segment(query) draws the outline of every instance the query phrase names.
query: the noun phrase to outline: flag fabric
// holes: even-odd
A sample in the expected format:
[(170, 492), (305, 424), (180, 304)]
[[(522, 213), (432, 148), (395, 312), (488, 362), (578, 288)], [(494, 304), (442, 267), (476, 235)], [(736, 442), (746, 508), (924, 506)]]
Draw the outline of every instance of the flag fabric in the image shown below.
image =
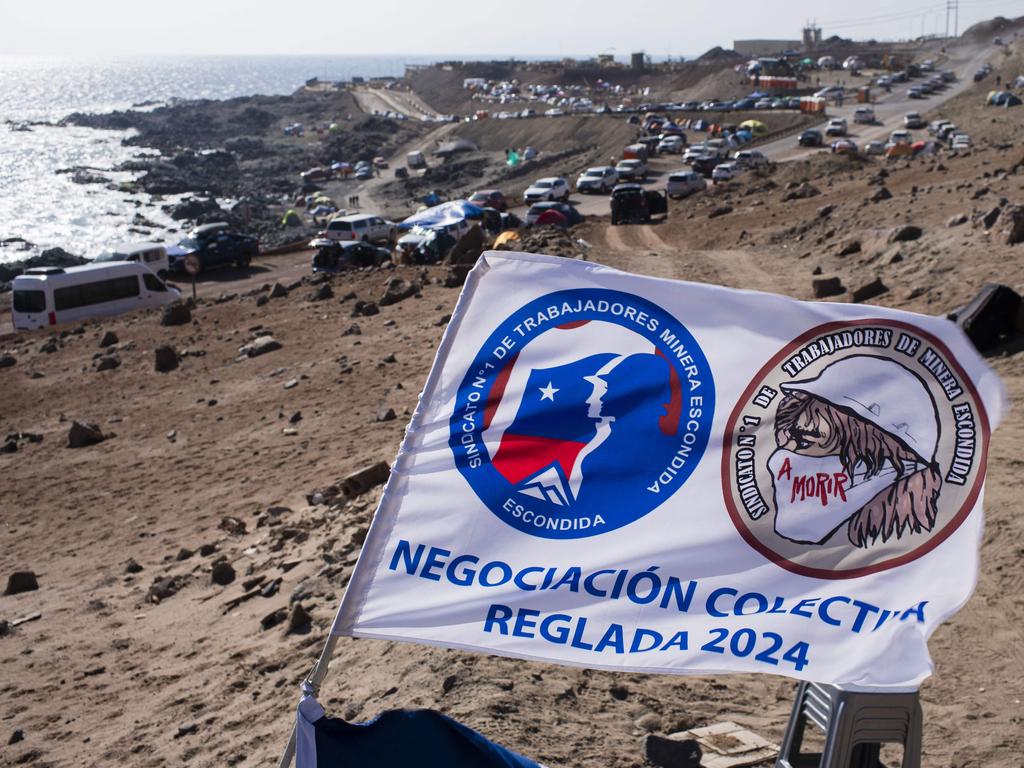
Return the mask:
[(316, 699), (308, 695), (302, 698), (298, 709), (296, 729), (296, 768), (542, 768), (537, 763), (490, 741), (481, 734), (443, 714), (429, 709), (388, 711), (367, 723), (353, 723), (325, 716), (324, 710)]
[(866, 689), (913, 690), (931, 671), (927, 637), (968, 599), (975, 583), (983, 524), (982, 499), (989, 437), (1004, 410), (1003, 386), (955, 325), (943, 319), (866, 305), (802, 302), (774, 295), (631, 275), (592, 263), (531, 254), (487, 252), (470, 273), (414, 414), (334, 625), (334, 634), (407, 641), (597, 668), (665, 673), (766, 672)]

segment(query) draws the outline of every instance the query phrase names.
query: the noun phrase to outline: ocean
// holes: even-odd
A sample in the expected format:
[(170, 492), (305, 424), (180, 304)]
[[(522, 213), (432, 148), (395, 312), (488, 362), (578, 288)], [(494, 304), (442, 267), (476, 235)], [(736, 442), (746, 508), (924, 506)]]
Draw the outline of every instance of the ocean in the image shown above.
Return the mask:
[[(168, 196), (156, 204), (145, 195), (131, 195), (106, 189), (105, 184), (74, 184), (68, 174), (57, 174), (58, 169), (85, 165), (116, 182), (130, 180), (134, 175), (109, 172), (116, 165), (147, 152), (141, 148), (121, 146), (126, 132), (34, 126), (29, 130), (13, 130), (21, 122), (56, 121), (74, 112), (106, 112), (146, 102), (196, 98), (219, 99), (258, 94), (271, 95), (292, 93), (311, 77), (329, 80), (404, 74), (404, 65), (431, 63), (437, 56), (222, 56), (91, 58), (0, 56), (0, 263), (20, 259), (57, 245), (72, 253), (92, 257), (113, 243), (146, 238), (126, 231), (137, 213), (158, 224), (171, 223), (159, 207), (175, 199)], [(7, 242), (16, 237), (32, 243)]]

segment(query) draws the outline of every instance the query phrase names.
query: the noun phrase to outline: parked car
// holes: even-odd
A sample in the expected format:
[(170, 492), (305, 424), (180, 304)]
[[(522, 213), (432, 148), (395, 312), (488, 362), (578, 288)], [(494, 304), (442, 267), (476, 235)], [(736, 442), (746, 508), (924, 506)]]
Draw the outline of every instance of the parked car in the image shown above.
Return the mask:
[(329, 222), (323, 234), (325, 238), (336, 241), (353, 240), (380, 243), (394, 243), (397, 238), (397, 227), (394, 223), (374, 214), (358, 214), (336, 217)]
[(870, 125), (876, 123), (876, 117), (872, 107), (862, 106), (856, 109), (853, 116), (853, 122), (856, 124), (866, 124)]
[(368, 180), (374, 177), (374, 170), (372, 166), (368, 164), (356, 167), (354, 177), (358, 180)]
[(729, 161), (718, 164), (712, 171), (711, 177), (714, 182), (719, 182), (730, 181), (740, 174), (742, 170), (738, 164), (734, 161)]
[(691, 165), (694, 171), (702, 175), (706, 178), (711, 178), (714, 168), (723, 162), (722, 158), (716, 154), (708, 153), (694, 159)]
[(136, 242), (119, 244), (105, 250), (94, 259), (98, 263), (119, 261), (138, 262), (145, 265), (162, 279), (166, 279), (169, 269), (169, 261), (166, 247), (160, 243), (148, 242)]
[(501, 190), (491, 189), (478, 191), (469, 197), (469, 202), (481, 207), (489, 207), (504, 212), (508, 207), (508, 203)]
[(757, 168), (767, 165), (769, 161), (765, 155), (758, 150), (739, 150), (733, 154), (733, 159), (737, 166), (741, 168)]
[(731, 148), (728, 142), (724, 139), (707, 139), (704, 143), (708, 151), (715, 153), (720, 157), (724, 159), (728, 157)]
[(683, 198), (695, 193), (706, 189), (706, 182), (703, 176), (696, 172), (692, 171), (681, 170), (670, 173), (667, 178), (666, 185), (666, 195), (670, 198)]
[(690, 163), (697, 158), (703, 155), (711, 153), (705, 143), (701, 142), (701, 143), (690, 145), (683, 154), (682, 161), (685, 163)]
[(927, 130), (930, 135), (935, 135), (941, 130), (943, 126), (951, 124), (950, 121), (943, 119), (938, 119), (928, 124)]
[(544, 112), (544, 116), (553, 117), (563, 116), (566, 114), (563, 110), (556, 108), (550, 108)]
[(919, 86), (915, 86), (908, 89), (907, 94), (906, 94), (908, 98), (915, 99), (923, 99), (925, 95), (923, 89)]
[(825, 136), (834, 136), (841, 137), (847, 135), (847, 121), (843, 118), (831, 118), (828, 123), (825, 130)]
[(679, 154), (683, 152), (685, 145), (681, 137), (677, 135), (670, 135), (660, 140), (657, 146), (657, 150), (659, 154)]
[(903, 124), (906, 129), (916, 130), (917, 129), (925, 128), (927, 124), (918, 112), (908, 112), (903, 119)]
[(300, 178), (305, 182), (320, 182), (328, 180), (331, 174), (329, 170), (322, 167), (315, 167), (300, 173)]
[(408, 168), (416, 170), (417, 169), (426, 168), (427, 164), (423, 152), (419, 151), (413, 151), (406, 154), (406, 163)]
[(613, 166), (599, 166), (586, 169), (578, 178), (576, 182), (576, 190), (581, 193), (598, 192), (603, 194), (608, 192), (618, 181), (618, 174)]
[(312, 259), (312, 271), (333, 273), (344, 270), (376, 266), (391, 258), (390, 249), (374, 245), (362, 240), (350, 241), (338, 241), (325, 238), (316, 238), (309, 243), (310, 247), (317, 249)]
[(889, 142), (893, 144), (913, 144), (913, 139), (912, 134), (906, 130), (897, 130), (890, 133)]
[(876, 140), (867, 142), (864, 146), (863, 151), (865, 155), (879, 156), (885, 154), (886, 146), (884, 142)]
[(831, 144), (831, 152), (835, 154), (857, 154), (858, 150), (857, 144), (853, 141), (847, 138), (843, 138), (837, 140)]
[(547, 177), (536, 180), (524, 193), (523, 198), (525, 203), (529, 204), (542, 201), (569, 201), (570, 191), (567, 182), (562, 177)]
[(959, 131), (954, 123), (946, 123), (938, 129), (935, 135), (938, 140), (947, 141), (950, 136)]
[(667, 198), (661, 193), (654, 190), (646, 190), (640, 184), (629, 183), (616, 185), (610, 197), (611, 225), (617, 225), (623, 223), (649, 223), (654, 215), (668, 213)]
[(951, 149), (956, 150), (961, 150), (970, 149), (972, 145), (972, 142), (969, 135), (964, 133), (956, 133), (952, 135), (950, 142)]
[(801, 132), (798, 138), (798, 145), (806, 147), (820, 147), (823, 143), (823, 139), (821, 131), (814, 129), (810, 129)]
[(565, 217), (567, 226), (573, 226), (579, 223), (584, 219), (575, 207), (567, 203), (559, 201), (545, 201), (535, 203), (528, 209), (525, 221), (528, 226), (533, 226), (543, 214), (549, 211), (555, 211)]
[(626, 180), (633, 181), (646, 179), (648, 171), (646, 161), (638, 158), (633, 159), (626, 159), (619, 162), (615, 169), (618, 174), (620, 180)]
[(218, 222), (197, 227), (176, 245), (168, 248), (169, 272), (183, 273), (185, 259), (190, 253), (198, 256), (201, 270), (232, 265), (242, 268), (248, 265), (252, 258), (259, 255), (259, 242), (257, 238), (242, 234), (230, 232), (228, 223)]
[(167, 285), (143, 263), (115, 261), (111, 262), (99, 262), (77, 267), (41, 267), (28, 269), (12, 280), (12, 322), (15, 330), (28, 330), (96, 317), (115, 315), (144, 308), (159, 307), (179, 299), (181, 295), (177, 289)]

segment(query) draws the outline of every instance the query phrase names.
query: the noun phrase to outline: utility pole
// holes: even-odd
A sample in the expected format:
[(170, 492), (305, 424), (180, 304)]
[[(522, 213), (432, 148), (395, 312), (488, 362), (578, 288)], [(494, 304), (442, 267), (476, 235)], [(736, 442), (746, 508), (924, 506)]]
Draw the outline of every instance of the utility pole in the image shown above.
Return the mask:
[(958, 36), (958, 20), (959, 0), (946, 0), (946, 20), (945, 37), (950, 38), (950, 17), (952, 13), (954, 26), (953, 31), (953, 37)]

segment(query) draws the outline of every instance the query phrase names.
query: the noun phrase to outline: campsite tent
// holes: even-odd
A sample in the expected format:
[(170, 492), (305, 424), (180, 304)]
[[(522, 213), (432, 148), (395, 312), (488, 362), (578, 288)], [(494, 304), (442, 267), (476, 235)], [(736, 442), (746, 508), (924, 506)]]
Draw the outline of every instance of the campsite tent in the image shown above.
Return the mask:
[(754, 135), (763, 135), (768, 132), (767, 127), (764, 123), (758, 120), (749, 119), (740, 124), (740, 128), (748, 130)]
[(400, 229), (409, 229), (415, 226), (429, 228), (457, 223), (465, 219), (480, 219), (483, 213), (481, 208), (465, 200), (456, 200), (440, 204), (411, 215), (398, 225)]

